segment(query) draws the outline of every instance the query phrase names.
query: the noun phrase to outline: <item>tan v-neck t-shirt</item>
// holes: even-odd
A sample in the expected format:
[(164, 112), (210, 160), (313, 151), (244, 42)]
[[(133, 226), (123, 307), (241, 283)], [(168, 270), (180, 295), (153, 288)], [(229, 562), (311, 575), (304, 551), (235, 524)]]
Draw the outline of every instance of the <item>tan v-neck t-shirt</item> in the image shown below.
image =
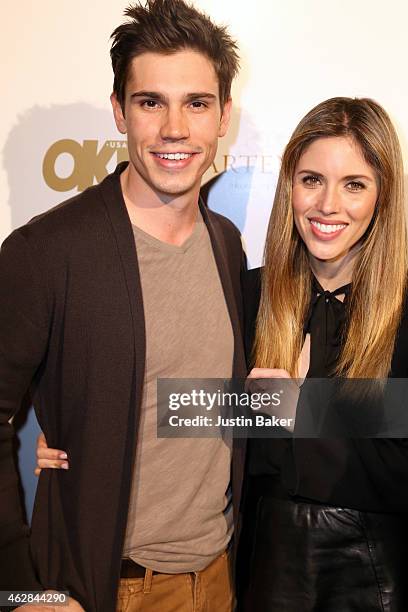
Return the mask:
[(233, 352), (233, 332), (207, 228), (200, 214), (192, 234), (181, 247), (164, 243), (133, 226), (140, 271), (146, 327), (147, 348), (143, 401), (124, 551), (122, 557), (129, 557), (138, 563), (157, 571), (171, 573), (200, 571), (227, 548), (232, 532), (232, 512), (229, 486), (230, 478), (231, 443), (224, 440), (199, 438), (183, 439), (157, 438), (156, 378), (229, 378), (232, 374)]

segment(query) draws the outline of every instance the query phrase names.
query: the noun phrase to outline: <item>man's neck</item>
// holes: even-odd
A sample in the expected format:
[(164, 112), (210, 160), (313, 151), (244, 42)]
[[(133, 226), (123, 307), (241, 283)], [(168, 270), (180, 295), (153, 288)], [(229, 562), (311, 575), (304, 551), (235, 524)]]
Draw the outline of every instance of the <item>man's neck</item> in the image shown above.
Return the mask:
[(171, 198), (161, 197), (148, 187), (143, 188), (133, 180), (129, 165), (120, 176), (122, 192), (131, 223), (160, 241), (179, 246), (192, 234), (197, 219), (198, 207), (199, 189), (194, 193), (185, 194)]

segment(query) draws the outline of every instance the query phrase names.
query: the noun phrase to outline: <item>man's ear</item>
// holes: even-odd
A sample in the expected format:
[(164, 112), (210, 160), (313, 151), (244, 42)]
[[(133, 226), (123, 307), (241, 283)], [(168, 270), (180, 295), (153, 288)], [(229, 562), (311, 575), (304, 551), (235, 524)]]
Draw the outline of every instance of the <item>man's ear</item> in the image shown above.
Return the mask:
[(220, 123), (218, 136), (223, 137), (226, 133), (228, 129), (230, 121), (231, 112), (232, 104), (232, 100), (230, 96), (225, 103), (222, 112)]
[(115, 93), (111, 93), (110, 100), (112, 105), (115, 122), (118, 129), (121, 134), (126, 134), (127, 130), (126, 120), (125, 119), (122, 108), (117, 98)]

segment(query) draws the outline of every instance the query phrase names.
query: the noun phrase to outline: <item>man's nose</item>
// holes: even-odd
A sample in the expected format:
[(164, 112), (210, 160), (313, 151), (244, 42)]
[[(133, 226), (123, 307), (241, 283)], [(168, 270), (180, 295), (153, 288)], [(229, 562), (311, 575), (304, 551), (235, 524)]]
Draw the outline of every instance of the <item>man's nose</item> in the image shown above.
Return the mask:
[(168, 109), (164, 116), (160, 133), (162, 140), (183, 140), (188, 138), (190, 134), (187, 118), (183, 109), (179, 108), (168, 108)]

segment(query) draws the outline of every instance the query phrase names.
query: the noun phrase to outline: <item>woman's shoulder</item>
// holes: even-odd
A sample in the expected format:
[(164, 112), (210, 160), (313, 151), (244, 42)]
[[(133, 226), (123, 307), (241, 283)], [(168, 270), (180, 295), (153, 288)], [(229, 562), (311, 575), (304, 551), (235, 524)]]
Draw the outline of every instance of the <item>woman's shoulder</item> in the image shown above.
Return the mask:
[(245, 334), (245, 347), (248, 360), (249, 360), (252, 350), (255, 332), (256, 319), (259, 307), (261, 288), (261, 272), (262, 268), (255, 268), (245, 272), (242, 279), (242, 288), (244, 304)]
[(253, 268), (253, 269), (246, 271), (243, 276), (242, 283), (242, 289), (244, 305), (247, 320), (256, 318), (259, 306), (261, 291), (261, 282), (262, 268)]
[(392, 376), (395, 377), (408, 377), (408, 357), (407, 359), (408, 352), (408, 293), (407, 291), (402, 307), (401, 314), (401, 318), (395, 341), (391, 368)]
[(262, 267), (258, 267), (246, 271), (243, 275), (243, 279), (242, 283), (243, 287), (244, 299), (248, 296), (250, 297), (256, 294), (260, 295), (261, 287), (261, 279)]

